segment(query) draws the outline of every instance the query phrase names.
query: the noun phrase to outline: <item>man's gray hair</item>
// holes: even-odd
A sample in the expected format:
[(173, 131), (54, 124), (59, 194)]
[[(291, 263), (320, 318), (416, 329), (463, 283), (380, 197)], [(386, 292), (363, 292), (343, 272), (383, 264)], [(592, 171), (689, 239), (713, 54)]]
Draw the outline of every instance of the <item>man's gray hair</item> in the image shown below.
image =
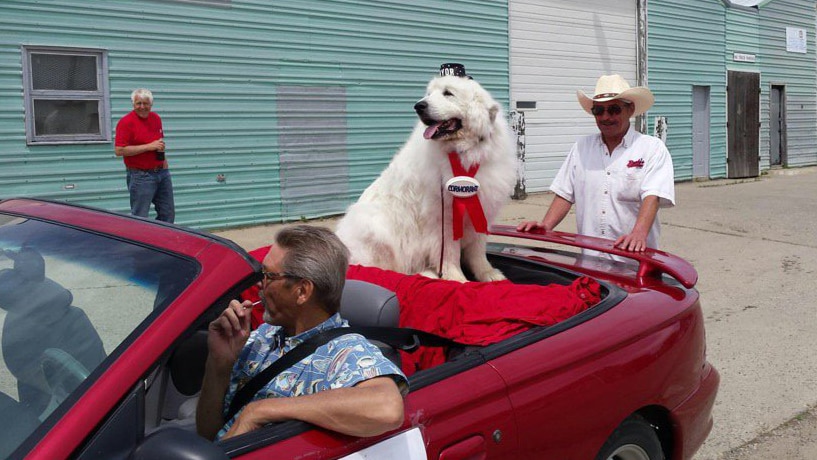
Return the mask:
[(150, 103), (153, 104), (153, 96), (151, 91), (147, 89), (143, 88), (139, 88), (134, 90), (131, 94), (131, 99), (132, 103), (135, 103), (137, 99), (147, 98)]
[(349, 252), (347, 248), (333, 232), (325, 228), (307, 225), (295, 225), (286, 227), (278, 232), (276, 236), (276, 244), (286, 252), (282, 262), (282, 271), (293, 276), (311, 281), (314, 286), (314, 294), (319, 302), (333, 314), (339, 311), (341, 298), (349, 263)]

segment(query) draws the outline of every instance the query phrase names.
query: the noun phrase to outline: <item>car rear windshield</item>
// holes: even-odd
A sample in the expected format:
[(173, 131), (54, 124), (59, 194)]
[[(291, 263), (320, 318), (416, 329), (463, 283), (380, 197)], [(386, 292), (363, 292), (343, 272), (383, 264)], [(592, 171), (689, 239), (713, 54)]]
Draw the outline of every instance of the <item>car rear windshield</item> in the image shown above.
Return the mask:
[(197, 262), (131, 242), (53, 223), (0, 214), (0, 345), (3, 351), (0, 366), (0, 406), (4, 415), (1, 424), (12, 423), (11, 430), (3, 428), (0, 443), (0, 458), (6, 458), (37, 426), (70, 397), (71, 393), (156, 310), (165, 308), (194, 280), (199, 268)]

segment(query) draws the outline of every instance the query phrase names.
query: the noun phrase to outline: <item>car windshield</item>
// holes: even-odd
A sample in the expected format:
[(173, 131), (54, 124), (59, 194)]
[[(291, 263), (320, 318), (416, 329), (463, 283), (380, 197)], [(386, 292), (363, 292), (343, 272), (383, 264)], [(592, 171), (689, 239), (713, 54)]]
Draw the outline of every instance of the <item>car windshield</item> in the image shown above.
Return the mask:
[(72, 394), (128, 338), (153, 311), (165, 308), (195, 277), (199, 270), (196, 262), (130, 242), (51, 223), (0, 214), (0, 345), (2, 349), (0, 368), (0, 411), (3, 415), (0, 432), (0, 458), (5, 458), (43, 421), (66, 401), (73, 401)]

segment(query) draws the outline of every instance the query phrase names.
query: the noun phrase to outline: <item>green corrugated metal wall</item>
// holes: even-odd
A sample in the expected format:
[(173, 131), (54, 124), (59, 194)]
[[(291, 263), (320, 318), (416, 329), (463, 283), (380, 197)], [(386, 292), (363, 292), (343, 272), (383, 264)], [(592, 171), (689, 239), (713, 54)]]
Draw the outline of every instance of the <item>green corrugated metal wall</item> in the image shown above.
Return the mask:
[[(681, 2), (656, 0), (648, 2), (648, 82), (656, 97), (656, 103), (647, 115), (649, 123), (657, 116), (667, 116), (669, 126), (667, 144), (674, 160), (676, 180), (692, 179), (692, 86), (710, 86), (710, 178), (726, 177), (727, 136), (726, 71), (752, 72), (761, 74), (761, 110), (760, 147), (761, 169), (769, 169), (769, 93), (772, 84), (786, 86), (787, 105), (788, 166), (817, 165), (817, 89), (815, 85), (815, 2), (799, 0), (773, 0), (761, 3), (758, 8), (739, 7), (716, 1), (692, 0)], [(786, 26), (806, 29), (809, 44), (805, 54), (786, 52)], [(755, 56), (755, 62), (738, 62), (733, 59), (735, 53)]]
[[(762, 125), (760, 143), (761, 168), (769, 168), (769, 97), (772, 84), (785, 86), (786, 106), (788, 166), (817, 165), (817, 87), (815, 87), (815, 47), (815, 2), (800, 0), (774, 0), (760, 5), (760, 50), (762, 54), (761, 73), (761, 119)], [(786, 27), (800, 28), (806, 30), (807, 44), (806, 53), (787, 52), (786, 43)]]
[(676, 180), (692, 180), (692, 89), (694, 85), (710, 86), (710, 178), (726, 177), (726, 91), (723, 53), (725, 48), (725, 14), (723, 5), (716, 1), (690, 0), (685, 2), (665, 1), (648, 1), (648, 85), (655, 95), (656, 102), (648, 114), (648, 127), (652, 125), (655, 116), (666, 116), (668, 121), (667, 146), (673, 158)]
[[(732, 7), (726, 9), (726, 46), (724, 56), (727, 70), (731, 71), (752, 72), (756, 73), (760, 72), (760, 61), (764, 58), (760, 53), (760, 41), (759, 32), (760, 18), (756, 8), (748, 8)], [(756, 62), (734, 62), (734, 53), (740, 53), (753, 55), (757, 57)]]
[[(379, 173), (408, 136), (416, 120), (412, 107), (441, 62), (458, 61), (506, 107), (509, 95), (507, 1), (452, 0), (388, 1), (300, 1), (234, 0), (225, 6), (169, 1), (1, 1), (0, 8), (0, 197), (31, 196), (70, 201), (126, 212), (128, 205), (122, 161), (113, 155), (113, 144), (26, 146), (20, 46), (33, 45), (97, 48), (108, 50), (112, 125), (131, 108), (129, 94), (134, 87), (150, 87), (156, 99), (153, 109), (163, 117), (177, 201), (177, 223), (204, 228), (239, 226), (340, 213)], [(225, 174), (226, 182), (216, 182), (217, 174)]]

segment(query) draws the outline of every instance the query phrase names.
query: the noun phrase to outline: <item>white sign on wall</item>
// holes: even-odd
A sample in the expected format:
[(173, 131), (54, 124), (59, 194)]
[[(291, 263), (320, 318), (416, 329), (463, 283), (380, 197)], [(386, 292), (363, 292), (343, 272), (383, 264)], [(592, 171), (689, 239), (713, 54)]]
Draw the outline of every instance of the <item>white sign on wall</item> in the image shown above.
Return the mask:
[(754, 54), (739, 53), (735, 52), (734, 54), (733, 52), (733, 61), (738, 62), (745, 62), (752, 63), (756, 62), (756, 55)]
[(787, 27), (786, 30), (786, 49), (788, 52), (803, 53), (807, 53), (807, 39), (806, 30), (801, 28)]

